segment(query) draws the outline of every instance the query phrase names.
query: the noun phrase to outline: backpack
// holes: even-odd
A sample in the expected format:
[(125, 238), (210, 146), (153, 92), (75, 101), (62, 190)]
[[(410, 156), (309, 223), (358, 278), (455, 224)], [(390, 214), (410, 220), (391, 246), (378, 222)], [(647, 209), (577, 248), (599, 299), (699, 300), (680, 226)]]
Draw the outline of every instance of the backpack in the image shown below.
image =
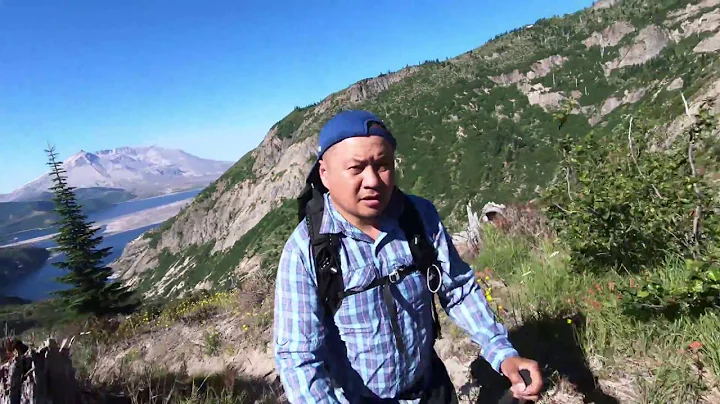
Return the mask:
[(431, 292), (432, 313), (433, 319), (433, 342), (442, 336), (434, 297), (441, 285), (441, 267), (437, 259), (437, 253), (426, 235), (422, 221), (412, 201), (398, 189), (396, 189), (404, 198), (404, 209), (398, 223), (405, 233), (413, 258), (413, 266), (404, 267), (386, 276), (376, 279), (363, 289), (355, 291), (345, 291), (341, 268), (341, 261), (339, 256), (340, 234), (327, 234), (319, 232), (324, 210), (324, 194), (329, 190), (321, 183), (317, 164), (309, 175), (304, 188), (298, 198), (298, 222), (306, 221), (309, 233), (316, 273), (319, 299), (325, 309), (325, 313), (332, 319), (342, 303), (343, 298), (378, 287), (383, 288), (383, 300), (390, 314), (391, 323), (398, 350), (403, 351), (404, 347), (400, 333), (395, 301), (390, 292), (389, 285), (399, 283), (406, 276), (417, 270), (425, 276), (426, 284)]

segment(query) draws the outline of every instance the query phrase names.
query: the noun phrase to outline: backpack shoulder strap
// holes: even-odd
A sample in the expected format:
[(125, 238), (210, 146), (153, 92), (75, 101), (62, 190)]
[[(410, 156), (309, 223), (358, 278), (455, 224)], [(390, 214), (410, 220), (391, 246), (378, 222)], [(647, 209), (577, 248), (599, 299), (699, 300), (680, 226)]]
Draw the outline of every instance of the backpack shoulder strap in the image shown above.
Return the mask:
[(442, 334), (436, 307), (435, 295), (442, 285), (442, 278), (441, 266), (437, 259), (437, 251), (430, 242), (424, 227), (422, 219), (414, 204), (408, 195), (404, 194), (404, 205), (403, 210), (399, 219), (399, 224), (406, 236), (413, 258), (414, 264), (421, 273), (425, 276), (428, 288), (431, 292), (434, 326), (434, 339), (442, 338)]
[[(324, 198), (322, 193), (313, 187), (308, 193), (312, 193), (310, 197), (304, 193), (301, 198), (305, 197), (306, 201), (304, 220), (307, 224), (313, 261), (315, 269), (318, 289), (318, 296), (328, 315), (333, 316), (337, 311), (341, 303), (344, 286), (339, 255), (340, 239), (339, 234), (332, 234), (320, 233), (324, 210)], [(304, 202), (299, 199), (300, 204)]]

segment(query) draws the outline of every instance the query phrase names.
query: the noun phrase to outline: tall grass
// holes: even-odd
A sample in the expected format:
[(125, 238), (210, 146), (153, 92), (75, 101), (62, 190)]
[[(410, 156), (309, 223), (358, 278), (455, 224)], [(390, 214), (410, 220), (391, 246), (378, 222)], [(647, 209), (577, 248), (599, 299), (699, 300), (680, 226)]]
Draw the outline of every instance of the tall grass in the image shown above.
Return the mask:
[[(583, 324), (574, 324), (579, 345), (600, 376), (629, 378), (634, 382), (635, 402), (692, 402), (708, 389), (717, 388), (720, 377), (720, 313), (708, 312), (696, 318), (686, 316), (672, 320), (661, 318), (642, 321), (623, 313), (617, 287), (638, 281), (629, 275), (612, 272), (597, 274), (577, 272), (570, 269), (569, 256), (560, 245), (551, 239), (535, 239), (509, 234), (488, 226), (483, 229), (484, 248), (477, 256), (475, 265), (479, 272), (489, 268), (495, 277), (508, 286), (507, 299), (516, 315), (520, 313), (516, 324), (510, 323), (509, 327), (518, 326), (524, 321), (541, 318), (565, 319), (570, 323), (580, 318)], [(687, 271), (682, 261), (670, 259), (652, 271), (668, 286), (686, 279)]]

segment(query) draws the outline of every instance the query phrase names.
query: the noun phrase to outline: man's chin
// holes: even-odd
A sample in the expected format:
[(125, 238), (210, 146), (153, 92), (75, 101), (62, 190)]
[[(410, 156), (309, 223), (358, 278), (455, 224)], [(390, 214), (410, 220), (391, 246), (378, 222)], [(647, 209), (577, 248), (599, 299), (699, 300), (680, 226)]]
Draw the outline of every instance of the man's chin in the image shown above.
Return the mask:
[(377, 201), (370, 201), (362, 200), (357, 208), (359, 215), (367, 219), (375, 219), (381, 216), (387, 204)]
[(382, 211), (384, 206), (383, 202), (381, 200), (377, 199), (368, 199), (364, 200), (361, 200), (360, 203), (362, 210), (371, 211)]

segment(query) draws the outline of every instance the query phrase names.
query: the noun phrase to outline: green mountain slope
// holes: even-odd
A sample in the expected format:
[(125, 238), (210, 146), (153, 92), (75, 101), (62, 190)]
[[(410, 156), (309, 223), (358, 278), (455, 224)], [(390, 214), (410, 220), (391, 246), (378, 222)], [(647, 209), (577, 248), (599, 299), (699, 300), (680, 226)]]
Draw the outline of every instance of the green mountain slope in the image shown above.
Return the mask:
[[(294, 199), (311, 164), (318, 130), (332, 114), (346, 108), (366, 108), (387, 120), (399, 143), (397, 159), (400, 187), (435, 201), (452, 232), (462, 229), (466, 203), (477, 206), (488, 201), (509, 203), (529, 201), (555, 175), (559, 157), (554, 147), (563, 135), (580, 136), (592, 130), (603, 136), (626, 127), (629, 114), (656, 128), (658, 146), (671, 139), (683, 125), (684, 106), (680, 92), (695, 106), (700, 99), (717, 98), (720, 93), (718, 53), (720, 46), (720, 0), (626, 0), (608, 8), (592, 8), (562, 17), (549, 18), (499, 36), (473, 51), (445, 61), (432, 61), (360, 82), (307, 107), (297, 108), (272, 128), (264, 140), (171, 221), (130, 244), (115, 265), (122, 278), (152, 298), (173, 298), (197, 289), (224, 287), (256, 275), (272, 280), (279, 251), (295, 224)], [(571, 112), (561, 130), (552, 115)]]
[[(0, 202), (0, 243), (4, 242), (2, 236), (31, 229), (50, 227), (58, 218), (54, 211), (54, 206), (51, 193), (45, 192), (39, 200), (35, 201), (9, 202)], [(98, 187), (82, 188), (76, 190), (78, 199), (85, 209), (86, 214), (98, 212), (108, 209), (118, 203), (135, 198), (134, 194), (121, 189)]]
[(0, 284), (4, 287), (24, 278), (31, 273), (41, 268), (50, 256), (50, 251), (44, 248), (29, 246), (23, 246), (19, 247), (10, 247), (0, 248)]

